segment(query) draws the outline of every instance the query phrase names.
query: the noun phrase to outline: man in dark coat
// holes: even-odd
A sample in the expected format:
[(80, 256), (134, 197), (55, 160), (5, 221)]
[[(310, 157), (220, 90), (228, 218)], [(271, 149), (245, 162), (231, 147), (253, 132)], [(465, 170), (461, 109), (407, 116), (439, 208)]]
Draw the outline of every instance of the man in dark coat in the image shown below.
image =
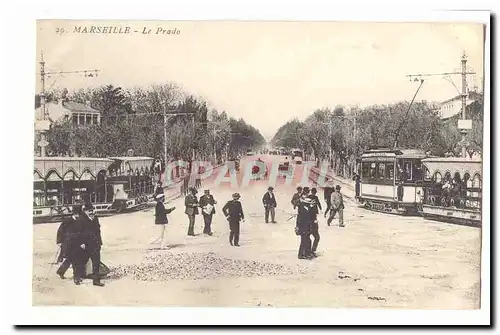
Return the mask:
[(234, 193), (232, 197), (234, 198), (230, 201), (228, 201), (222, 209), (223, 213), (228, 220), (229, 221), (230, 231), (229, 241), (231, 245), (239, 247), (240, 222), (240, 221), (244, 221), (244, 214), (242, 208), (241, 202), (239, 201), (240, 197), (239, 193)]
[(85, 253), (86, 255), (84, 265), (88, 262), (89, 258), (92, 262), (92, 277), (94, 286), (105, 286), (100, 280), (99, 270), (101, 262), (101, 255), (100, 255), (102, 243), (100, 224), (98, 219), (91, 204), (85, 204), (83, 208), (83, 214), (81, 218), (83, 223), (83, 241)]
[(64, 232), (63, 242), (66, 259), (60, 267), (57, 272), (60, 277), (64, 279), (64, 273), (71, 264), (73, 268), (73, 280), (76, 285), (80, 285), (85, 274), (86, 255), (85, 246), (85, 229), (83, 219), (83, 215), (80, 204), (73, 207), (74, 214), (79, 213), (78, 217), (73, 216), (73, 221), (68, 225)]
[(298, 186), (300, 187), (297, 187), (297, 191), (293, 196), (291, 202), (293, 209), (296, 209), (298, 205), (300, 198), (302, 194), (302, 187)]
[(65, 278), (65, 273), (72, 264), (75, 272), (75, 267), (71, 255), (75, 255), (73, 254), (70, 249), (73, 236), (72, 235), (75, 231), (74, 224), (78, 221), (81, 214), (82, 204), (77, 204), (73, 206), (73, 212), (72, 216), (64, 219), (57, 231), (56, 243), (60, 245), (60, 254), (58, 258), (62, 263), (56, 272), (60, 276), (61, 280)]
[(326, 209), (324, 213), (325, 219), (327, 215), (327, 214), (331, 209), (331, 196), (334, 191), (334, 189), (331, 184), (331, 180), (327, 178), (326, 183), (326, 184), (323, 189), (324, 189), (324, 199), (326, 203)]
[(317, 218), (319, 211), (322, 210), (321, 204), (319, 198), (316, 194), (317, 194), (317, 189), (312, 187), (309, 197), (312, 201), (311, 216), (311, 235), (313, 236), (314, 240), (312, 244), (311, 252), (311, 256), (316, 257), (316, 252), (320, 239), (319, 230), (319, 226)]
[(214, 198), (210, 193), (210, 190), (206, 189), (203, 196), (200, 197), (199, 205), (202, 209), (202, 212), (204, 220), (204, 228), (203, 233), (207, 235), (212, 236), (211, 226), (214, 213), (215, 213), (215, 209), (214, 205), (217, 203)]
[(269, 187), (267, 192), (264, 195), (262, 199), (263, 204), (265, 209), (265, 223), (269, 223), (269, 214), (271, 214), (271, 221), (272, 223), (276, 223), (275, 218), (275, 209), (277, 206), (277, 204), (275, 196), (273, 192), (274, 188), (273, 187)]
[(310, 237), (311, 231), (311, 222), (312, 216), (311, 212), (312, 208), (312, 200), (308, 197), (307, 193), (303, 192), (298, 202), (298, 212), (296, 230), (301, 239), (298, 254), (298, 259), (312, 259), (311, 252), (311, 241)]
[(164, 236), (165, 230), (165, 226), (168, 222), (167, 214), (171, 213), (175, 208), (166, 209), (164, 205), (165, 198), (165, 194), (158, 194), (156, 197), (157, 203), (155, 209), (155, 225), (159, 225), (161, 228), (161, 232), (159, 237), (154, 240), (151, 244), (160, 244), (160, 248), (162, 247)]
[(360, 193), (361, 179), (359, 174), (355, 173), (354, 172), (353, 181), (355, 181), (355, 197), (356, 199), (360, 197)]
[(190, 193), (185, 197), (185, 213), (188, 217), (189, 221), (188, 233), (188, 236), (195, 236), (194, 230), (195, 220), (195, 216), (199, 214), (198, 209), (199, 206), (198, 201), (196, 194), (197, 194), (197, 190), (196, 189), (191, 187), (189, 190)]

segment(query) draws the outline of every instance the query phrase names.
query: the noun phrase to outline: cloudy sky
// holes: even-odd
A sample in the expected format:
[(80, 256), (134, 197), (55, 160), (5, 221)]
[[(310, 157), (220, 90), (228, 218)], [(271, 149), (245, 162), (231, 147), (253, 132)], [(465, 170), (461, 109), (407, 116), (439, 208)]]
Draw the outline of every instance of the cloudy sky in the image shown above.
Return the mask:
[[(242, 117), (260, 130), (267, 137), (271, 137), (282, 124), (295, 117), (303, 119), (317, 108), (332, 107), (338, 104), (362, 106), (410, 100), (417, 87), (416, 83), (410, 83), (406, 75), (413, 73), (436, 73), (460, 71), (460, 57), (464, 50), (468, 56), (468, 68), (478, 74), (469, 76), (470, 86), (481, 86), (483, 74), (483, 27), (475, 24), (295, 22), (223, 22), (87, 21), (42, 21), (38, 23), (37, 62), (42, 49), (48, 71), (92, 69), (100, 69), (99, 77), (90, 80), (77, 75), (58, 76), (47, 79), (47, 87), (72, 89), (110, 84), (126, 88), (173, 81), (190, 93), (205, 98), (211, 107), (226, 111), (232, 117)], [(455, 87), (439, 75), (426, 81), (417, 100), (442, 101), (457, 95)], [(132, 34), (122, 35), (73, 33), (74, 26), (130, 26)], [(179, 35), (155, 35), (158, 27), (180, 31)], [(453, 81), (460, 89), (460, 76), (452, 76)], [(144, 27), (153, 31), (151, 35), (140, 34)], [(63, 28), (67, 32), (59, 36), (55, 28)], [(37, 79), (37, 93), (41, 87)]]

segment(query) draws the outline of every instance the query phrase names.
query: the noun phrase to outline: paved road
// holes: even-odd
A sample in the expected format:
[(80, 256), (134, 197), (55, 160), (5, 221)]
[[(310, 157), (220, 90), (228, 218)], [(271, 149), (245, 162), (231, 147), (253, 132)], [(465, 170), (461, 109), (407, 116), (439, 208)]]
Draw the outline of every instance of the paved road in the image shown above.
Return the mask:
[[(219, 210), (235, 190), (229, 187), (220, 187), (212, 190), (218, 204), (213, 226), (214, 236), (187, 237), (187, 219), (183, 213), (183, 199), (178, 199), (168, 205), (178, 207), (170, 216), (167, 231), (167, 250), (152, 250), (149, 243), (157, 234), (157, 227), (153, 223), (153, 210), (102, 218), (101, 223), (104, 243), (102, 255), (103, 261), (114, 270), (113, 278), (105, 280), (106, 288), (93, 287), (89, 279), (77, 288), (70, 279), (62, 280), (55, 275), (55, 266), (48, 264), (54, 260), (56, 224), (34, 225), (34, 264), (33, 301), (35, 305), (177, 306), (249, 306), (276, 307), (299, 306), (349, 308), (407, 308), (464, 309), (478, 308), (480, 265), (480, 229), (426, 220), (418, 217), (404, 217), (372, 212), (359, 208), (352, 202), (347, 203), (345, 216), (346, 227), (326, 226), (324, 218), (320, 222), (321, 241), (319, 247), (320, 258), (310, 261), (297, 259), (298, 238), (294, 235), (294, 219), (287, 221), (292, 212), (290, 201), (295, 186), (280, 183), (275, 187), (278, 204), (277, 224), (265, 224), (261, 199), (269, 181), (257, 181), (239, 190), (247, 220), (242, 226), (241, 248), (230, 247), (228, 241), (229, 227)], [(202, 219), (197, 217), (196, 234), (202, 233)], [(265, 161), (270, 162), (279, 158), (265, 156)], [(251, 158), (246, 158), (242, 166)]]

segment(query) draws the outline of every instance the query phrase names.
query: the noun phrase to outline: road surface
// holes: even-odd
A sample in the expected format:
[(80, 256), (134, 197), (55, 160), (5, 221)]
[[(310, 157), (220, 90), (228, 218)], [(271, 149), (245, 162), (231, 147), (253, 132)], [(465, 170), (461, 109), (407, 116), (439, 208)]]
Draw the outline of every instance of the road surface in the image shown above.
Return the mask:
[[(276, 224), (265, 224), (261, 199), (269, 183), (265, 180), (251, 183), (248, 187), (238, 190), (242, 194), (241, 201), (247, 218), (241, 229), (240, 248), (230, 246), (228, 242), (229, 227), (221, 212), (221, 208), (235, 190), (228, 186), (211, 189), (218, 203), (213, 225), (214, 236), (201, 235), (203, 227), (201, 216), (197, 216), (195, 237), (186, 237), (188, 221), (184, 213), (183, 198), (166, 205), (178, 207), (169, 217), (167, 232), (167, 249), (157, 251), (148, 243), (158, 235), (158, 227), (154, 225), (154, 209), (119, 215), (101, 219), (103, 242), (102, 259), (113, 271), (109, 279), (103, 280), (105, 287), (94, 287), (89, 279), (80, 286), (74, 285), (71, 279), (72, 269), (67, 272), (68, 279), (62, 280), (55, 274), (56, 266), (49, 264), (54, 260), (56, 249), (55, 240), (58, 224), (34, 225), (33, 305), (121, 306), (276, 307), (390, 308), (433, 309), (470, 309), (479, 307), (480, 285), (480, 229), (443, 223), (415, 217), (404, 217), (367, 211), (348, 200), (345, 211), (346, 228), (339, 228), (336, 220), (329, 228), (321, 215), (320, 230), (319, 257), (313, 260), (297, 260), (298, 237), (294, 233), (295, 218), (288, 220), (293, 213), (290, 202), (295, 186), (278, 183), (275, 191), (278, 204)], [(276, 156), (262, 156), (268, 163), (281, 159)], [(246, 162), (256, 157), (245, 157)]]

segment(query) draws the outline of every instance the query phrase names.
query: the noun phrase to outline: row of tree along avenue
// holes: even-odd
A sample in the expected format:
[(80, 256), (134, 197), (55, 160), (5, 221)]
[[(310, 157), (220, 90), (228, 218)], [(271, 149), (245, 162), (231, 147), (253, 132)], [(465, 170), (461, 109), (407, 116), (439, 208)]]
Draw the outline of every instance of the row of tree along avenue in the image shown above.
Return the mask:
[[(75, 127), (71, 119), (54, 121), (46, 135), (48, 143), (47, 152), (49, 156), (80, 156), (93, 157), (124, 156), (131, 148), (136, 156), (163, 157), (165, 144), (164, 137), (164, 113), (167, 112), (166, 125), (166, 142), (168, 159), (195, 159), (220, 161), (245, 151), (265, 145), (265, 140), (259, 131), (241, 119), (237, 120), (228, 116), (224, 111), (208, 110), (206, 102), (201, 99), (186, 95), (174, 84), (162, 84), (144, 88), (124, 89), (110, 85), (97, 88), (81, 89), (70, 93), (66, 96), (60, 92), (52, 92), (46, 97), (47, 102), (63, 98), (69, 101), (89, 104), (100, 113), (100, 123)], [(35, 99), (35, 108), (41, 104), (38, 95)], [(39, 149), (36, 144), (40, 138), (35, 138), (35, 155)]]
[[(407, 114), (409, 102), (400, 102), (395, 104), (385, 105), (376, 105), (363, 108), (346, 108), (342, 106), (338, 106), (332, 110), (326, 108), (316, 110), (303, 121), (296, 119), (290, 121), (280, 127), (271, 142), (274, 147), (301, 148), (308, 157), (314, 157), (317, 162), (331, 158), (331, 165), (339, 175), (351, 176), (355, 168), (355, 160), (367, 147), (378, 146), (393, 147), (397, 133), (398, 147), (421, 149), (427, 151), (436, 156), (453, 156), (460, 157), (461, 145), (461, 136), (457, 126), (457, 121), (461, 116), (460, 114), (447, 119), (440, 118), (438, 109), (436, 105), (425, 102), (414, 103)], [(483, 98), (481, 97), (466, 108), (467, 118), (472, 120), (472, 130), (468, 134), (465, 144), (469, 155), (482, 155), (483, 135)]]

